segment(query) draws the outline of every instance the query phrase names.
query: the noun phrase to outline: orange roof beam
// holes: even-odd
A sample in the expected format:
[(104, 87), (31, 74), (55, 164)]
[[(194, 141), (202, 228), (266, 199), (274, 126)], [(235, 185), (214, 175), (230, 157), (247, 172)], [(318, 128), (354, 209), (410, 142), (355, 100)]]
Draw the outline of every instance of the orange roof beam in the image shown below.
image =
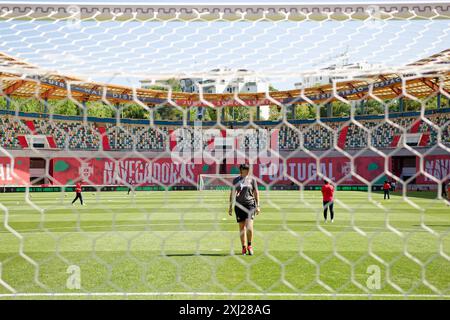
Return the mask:
[(41, 95), (41, 99), (46, 100), (48, 100), (50, 97), (57, 89), (58, 88), (55, 87), (51, 88), (47, 90)]
[[(394, 92), (397, 97), (402, 95), (402, 90), (397, 88), (393, 85), (388, 87), (390, 90)], [(379, 75), (379, 78), (383, 81), (387, 81), (387, 78), (382, 75)]]
[[(431, 89), (436, 92), (439, 92), (441, 89), (439, 85), (427, 78), (422, 78), (422, 82), (426, 85)], [(442, 89), (443, 91), (449, 95), (450, 95), (449, 91), (443, 88)]]
[(27, 82), (24, 80), (19, 80), (5, 89), (4, 88), (3, 92), (5, 95), (9, 95), (13, 93), (25, 84)]
[[(352, 83), (348, 82), (349, 83), (346, 83), (348, 87), (353, 90), (354, 89), (356, 89), (355, 85), (354, 87)], [(364, 94), (360, 93), (356, 93), (357, 96), (361, 99), (365, 98), (364, 97)]]

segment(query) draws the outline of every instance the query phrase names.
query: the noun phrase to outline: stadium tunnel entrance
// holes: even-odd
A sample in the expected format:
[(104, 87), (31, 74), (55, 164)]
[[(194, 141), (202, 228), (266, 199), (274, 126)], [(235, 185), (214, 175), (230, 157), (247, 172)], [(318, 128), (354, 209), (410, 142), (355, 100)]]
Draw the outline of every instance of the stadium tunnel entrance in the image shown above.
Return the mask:
[[(51, 160), (49, 160), (44, 158), (39, 158), (34, 157), (30, 158), (30, 184), (34, 186), (39, 185), (45, 185), (49, 184), (49, 179), (46, 173), (46, 170), (47, 162)], [(48, 168), (52, 168), (51, 164)], [(51, 171), (49, 174), (52, 175)]]
[[(392, 173), (404, 181), (409, 179), (416, 174), (417, 170), (417, 163), (416, 156), (393, 156), (392, 159)], [(415, 184), (415, 178), (411, 183)]]

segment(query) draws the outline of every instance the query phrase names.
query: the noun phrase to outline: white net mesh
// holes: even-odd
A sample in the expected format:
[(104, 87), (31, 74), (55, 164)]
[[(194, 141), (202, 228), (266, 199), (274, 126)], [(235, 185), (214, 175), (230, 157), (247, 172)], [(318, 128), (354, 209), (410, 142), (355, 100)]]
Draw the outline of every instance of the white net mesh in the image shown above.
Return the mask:
[[(450, 248), (449, 184), (450, 174), (450, 61), (449, 4), (436, 2), (295, 5), (257, 4), (201, 5), (187, 4), (153, 5), (104, 2), (93, 4), (0, 3), (0, 218), (0, 298), (51, 297), (169, 296), (179, 298), (215, 297), (318, 298), (332, 297), (389, 298), (449, 298), (450, 292)], [(231, 187), (242, 163), (249, 163), (259, 191), (261, 213), (254, 218), (253, 256), (243, 256), (236, 218), (228, 216)], [(335, 188), (333, 221), (324, 221), (321, 188), (326, 178)], [(72, 202), (79, 181), (83, 199)]]
[(199, 175), (198, 190), (202, 191), (205, 190), (210, 190), (219, 189), (226, 190), (231, 189), (233, 185), (233, 180), (240, 174), (238, 173), (234, 174), (203, 174)]

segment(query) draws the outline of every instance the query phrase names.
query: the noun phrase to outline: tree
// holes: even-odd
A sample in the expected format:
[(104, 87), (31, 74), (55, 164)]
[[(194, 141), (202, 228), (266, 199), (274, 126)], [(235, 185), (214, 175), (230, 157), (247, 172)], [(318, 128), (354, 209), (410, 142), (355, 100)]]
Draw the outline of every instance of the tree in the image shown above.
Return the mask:
[(233, 119), (233, 117), (235, 121), (245, 121), (249, 120), (250, 108), (257, 108), (252, 106), (247, 107), (243, 106), (238, 106), (236, 107), (232, 107), (226, 108), (226, 109), (228, 113), (229, 119)]
[(269, 87), (269, 92), (278, 92), (279, 90), (275, 88), (275, 87), (270, 84)]
[(179, 110), (175, 107), (169, 104), (165, 104), (165, 105), (158, 106), (154, 108), (154, 116), (156, 120), (166, 120), (170, 121), (170, 120), (174, 121), (175, 120), (181, 120), (183, 116), (183, 112)]
[(6, 109), (7, 101), (6, 95), (4, 98), (3, 96), (0, 100), (0, 109)]
[(333, 102), (332, 103), (333, 117), (345, 117), (350, 115), (351, 104), (345, 103), (341, 101), (335, 101)]
[[(373, 115), (377, 115), (384, 114), (385, 110), (384, 105), (378, 102), (379, 101), (374, 100), (370, 99), (372, 100), (366, 100), (362, 103), (364, 103), (364, 114)], [(356, 114), (358, 115), (363, 114), (360, 107), (358, 106), (356, 110)]]
[(315, 107), (309, 104), (302, 104), (296, 107), (296, 118), (299, 119), (303, 120), (306, 119), (313, 119), (317, 116), (316, 115)]
[(207, 107), (206, 110), (206, 112), (204, 114), (204, 120), (207, 121), (217, 121), (217, 112), (221, 112), (219, 111), (221, 110)]
[(44, 111), (44, 106), (42, 102), (36, 99), (11, 98), (11, 109), (19, 109), (19, 111), (26, 112), (34, 112), (43, 113)]
[(269, 119), (267, 120), (276, 121), (277, 121), (281, 119), (282, 118), (281, 109), (280, 107), (275, 105), (271, 105), (270, 107), (269, 105)]
[(78, 105), (72, 101), (68, 100), (65, 100), (61, 101), (48, 101), (48, 108), (50, 113), (64, 115), (69, 115), (73, 116), (82, 114), (82, 111)]
[[(178, 120), (182, 118), (182, 112), (171, 106), (167, 105), (168, 106), (162, 106), (158, 107), (154, 114), (155, 118), (159, 120)], [(154, 90), (165, 91), (169, 91), (167, 86), (171, 87), (173, 92), (181, 92), (181, 85), (179, 79), (171, 78), (154, 85), (150, 86), (149, 85), (149, 89)]]
[(140, 105), (132, 104), (129, 105), (121, 106), (118, 111), (121, 112), (121, 118), (138, 119), (144, 119), (149, 118), (149, 111)]
[(161, 81), (154, 85), (149, 86), (148, 88), (152, 90), (165, 91), (169, 91), (168, 88), (169, 85), (171, 87), (173, 92), (182, 92), (180, 80), (173, 78), (171, 78), (164, 81)]
[[(399, 112), (399, 99), (384, 100), (382, 104), (375, 99), (363, 100), (363, 109), (359, 102), (355, 105), (355, 115), (383, 115), (385, 112), (385, 106), (389, 107), (389, 112)], [(68, 115), (83, 115), (81, 104), (68, 99), (64, 100), (49, 100), (47, 103), (47, 112), (55, 114)], [(44, 101), (32, 98), (26, 99), (12, 96), (10, 109), (24, 112), (45, 113)], [(117, 108), (101, 101), (86, 102), (87, 114), (89, 116), (104, 118), (114, 118), (116, 115)], [(156, 120), (181, 120), (184, 113), (177, 108), (167, 104), (161, 106), (151, 107), (154, 111), (154, 116)], [(296, 119), (316, 119), (316, 108), (320, 105), (320, 117), (327, 117), (327, 109), (325, 104), (319, 105), (300, 104), (296, 108)], [(140, 105), (130, 103), (123, 106), (120, 110), (120, 116), (124, 118), (141, 119), (149, 119), (149, 113), (145, 108)], [(417, 101), (404, 98), (404, 111), (420, 111), (423, 104), (426, 109), (437, 109), (437, 96)], [(247, 107), (243, 106), (237, 107), (225, 107), (225, 112), (228, 119), (232, 119), (234, 114), (235, 121), (244, 121), (249, 120), (250, 112), (255, 112), (256, 106)], [(333, 116), (342, 117), (347, 117), (350, 113), (350, 105), (339, 101), (335, 101), (331, 103), (333, 108)], [(217, 121), (217, 112), (221, 112), (221, 109), (215, 108), (205, 107), (203, 121)], [(269, 108), (269, 120), (276, 121), (280, 120), (282, 115), (282, 108), (276, 105), (271, 105)], [(178, 79), (170, 79), (165, 82), (172, 86), (173, 90), (177, 92), (181, 90)], [(196, 119), (197, 110), (196, 106), (189, 109), (191, 121)], [(0, 97), (0, 109), (6, 109), (6, 97)], [(449, 104), (448, 98), (441, 96), (441, 104), (443, 108)], [(156, 85), (151, 88), (167, 91), (167, 87), (159, 87)], [(279, 90), (269, 85), (269, 90), (274, 92)]]
[(87, 109), (88, 116), (90, 116), (102, 118), (114, 118), (116, 115), (116, 111), (114, 107), (110, 105), (104, 103), (100, 101), (93, 101), (95, 102), (90, 102), (86, 105)]
[(406, 103), (405, 104), (404, 111), (420, 111), (422, 105), (420, 101), (418, 101), (407, 99), (409, 100), (405, 100)]

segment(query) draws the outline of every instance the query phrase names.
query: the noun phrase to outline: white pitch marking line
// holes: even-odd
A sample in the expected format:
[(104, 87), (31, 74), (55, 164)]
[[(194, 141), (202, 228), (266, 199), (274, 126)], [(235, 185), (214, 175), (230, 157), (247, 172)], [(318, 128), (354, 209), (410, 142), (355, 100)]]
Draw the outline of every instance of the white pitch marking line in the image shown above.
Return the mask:
[(73, 297), (106, 296), (104, 297), (113, 296), (190, 296), (259, 296), (299, 297), (365, 297), (369, 298), (374, 297), (410, 298), (450, 298), (449, 294), (442, 295), (434, 294), (413, 294), (409, 295), (401, 294), (363, 294), (359, 293), (355, 294), (347, 293), (270, 293), (253, 293), (255, 292), (239, 293), (213, 292), (137, 292), (133, 293), (107, 292), (95, 292), (93, 293), (22, 293), (0, 294), (0, 298), (29, 297)]

